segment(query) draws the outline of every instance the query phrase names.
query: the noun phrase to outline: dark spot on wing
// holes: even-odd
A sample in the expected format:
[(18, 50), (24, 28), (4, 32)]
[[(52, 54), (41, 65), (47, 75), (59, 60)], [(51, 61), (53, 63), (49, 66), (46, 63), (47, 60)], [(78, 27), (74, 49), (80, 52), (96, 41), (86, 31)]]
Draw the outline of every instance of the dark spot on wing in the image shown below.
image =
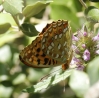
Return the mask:
[(48, 62), (50, 60), (47, 58), (45, 58), (44, 60), (44, 64), (45, 66)]
[(37, 42), (40, 43), (42, 41)]
[(37, 59), (38, 65), (40, 64), (40, 59)]
[(40, 52), (40, 48), (39, 49), (38, 47), (37, 52)]
[(36, 57), (40, 56), (38, 55), (40, 54), (36, 54)]

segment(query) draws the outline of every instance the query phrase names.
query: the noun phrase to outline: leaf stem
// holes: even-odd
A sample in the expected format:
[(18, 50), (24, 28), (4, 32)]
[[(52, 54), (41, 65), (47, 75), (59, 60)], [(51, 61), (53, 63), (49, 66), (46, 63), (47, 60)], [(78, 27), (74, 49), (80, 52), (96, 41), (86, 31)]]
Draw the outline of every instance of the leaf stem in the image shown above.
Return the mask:
[(82, 5), (86, 8), (87, 8), (87, 7), (83, 0), (79, 0)]
[(16, 16), (12, 15), (13, 18), (18, 26), (19, 28), (20, 26), (20, 24)]

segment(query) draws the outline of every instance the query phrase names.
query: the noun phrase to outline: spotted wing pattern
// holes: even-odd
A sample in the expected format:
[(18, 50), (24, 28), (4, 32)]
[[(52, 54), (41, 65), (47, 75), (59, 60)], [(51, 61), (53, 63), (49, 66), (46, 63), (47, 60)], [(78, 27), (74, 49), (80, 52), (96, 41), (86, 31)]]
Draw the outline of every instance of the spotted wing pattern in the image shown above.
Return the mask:
[(50, 67), (54, 65), (55, 66), (62, 64), (62, 62), (60, 62), (51, 58), (45, 54), (44, 53), (41, 48), (41, 42), (42, 36), (37, 37), (30, 45), (29, 45), (22, 50), (19, 56), (20, 60), (25, 64), (32, 67), (43, 67), (41, 68), (46, 67)]
[(41, 47), (45, 54), (56, 60), (60, 61), (64, 63), (65, 63), (69, 56), (70, 56), (71, 50), (71, 37), (72, 37), (69, 25), (68, 26), (68, 21), (59, 20), (56, 22), (52, 22), (52, 24), (48, 25), (47, 28), (43, 34), (42, 43), (42, 47)]
[(65, 69), (66, 69), (66, 68), (70, 62), (72, 57), (71, 42), (71, 35), (70, 28), (68, 24), (68, 21), (60, 20), (59, 20), (55, 22), (50, 23), (52, 24), (47, 24), (45, 28), (42, 31), (32, 43), (23, 49), (20, 53), (19, 57), (22, 62), (27, 65), (33, 67), (44, 68), (48, 67), (52, 67), (60, 65), (62, 65), (62, 68)]

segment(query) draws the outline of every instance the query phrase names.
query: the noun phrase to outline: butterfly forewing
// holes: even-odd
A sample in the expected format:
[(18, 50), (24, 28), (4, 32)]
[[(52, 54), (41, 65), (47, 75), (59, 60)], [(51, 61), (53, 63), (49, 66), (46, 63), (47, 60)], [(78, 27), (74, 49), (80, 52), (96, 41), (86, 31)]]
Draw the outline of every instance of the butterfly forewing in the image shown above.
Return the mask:
[(46, 55), (47, 55), (56, 60), (63, 62), (63, 63), (66, 62), (67, 58), (68, 59), (69, 54), (68, 54), (70, 50), (71, 46), (71, 33), (70, 28), (68, 24), (68, 21), (59, 20), (56, 22), (54, 22), (50, 25), (48, 25), (46, 30), (43, 35), (42, 42), (42, 49)]

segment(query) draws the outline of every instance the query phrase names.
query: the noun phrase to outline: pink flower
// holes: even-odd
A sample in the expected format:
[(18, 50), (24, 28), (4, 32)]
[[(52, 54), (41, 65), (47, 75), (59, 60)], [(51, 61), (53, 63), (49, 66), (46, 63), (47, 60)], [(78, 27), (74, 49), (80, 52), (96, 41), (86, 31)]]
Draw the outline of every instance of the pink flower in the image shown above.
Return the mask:
[(83, 65), (81, 60), (75, 57), (73, 57), (73, 58), (70, 65), (72, 65), (76, 64), (76, 69), (82, 71), (83, 71), (84, 67), (84, 65)]
[(73, 35), (72, 38), (73, 41), (78, 41), (78, 38), (77, 37)]
[(86, 49), (83, 54), (83, 59), (86, 61), (90, 60), (90, 53), (88, 49)]
[(86, 37), (88, 35), (87, 32), (83, 32), (83, 36)]
[(99, 54), (99, 50), (96, 50), (95, 53), (98, 54)]
[(84, 65), (82, 65), (78, 64), (76, 69), (82, 71), (83, 71), (84, 67)]
[(94, 37), (92, 38), (94, 42), (95, 41), (99, 41), (99, 33)]
[(81, 47), (86, 48), (86, 45), (84, 44), (81, 45), (83, 46)]
[(80, 59), (76, 58), (77, 57), (73, 57), (73, 60), (76, 62), (80, 62)]

